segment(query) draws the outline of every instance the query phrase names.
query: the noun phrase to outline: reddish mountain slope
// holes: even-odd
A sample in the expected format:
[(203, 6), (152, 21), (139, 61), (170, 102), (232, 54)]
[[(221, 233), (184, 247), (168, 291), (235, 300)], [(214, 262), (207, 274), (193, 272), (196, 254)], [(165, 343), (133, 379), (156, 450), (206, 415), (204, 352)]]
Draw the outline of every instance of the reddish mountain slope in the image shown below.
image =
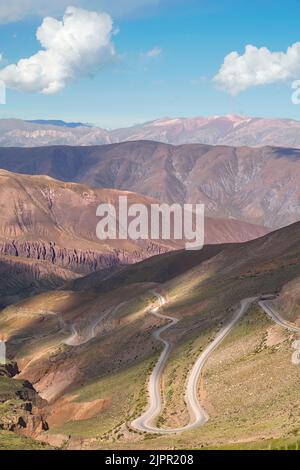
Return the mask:
[(76, 184), (63, 183), (44, 176), (33, 176), (21, 175), (0, 170), (0, 199), (1, 203), (0, 220), (0, 253), (11, 256), (47, 261), (68, 270), (81, 273), (85, 273), (122, 263), (131, 263), (176, 247), (172, 242), (152, 241), (122, 241), (116, 240), (100, 241), (96, 235), (96, 227), (99, 220), (96, 215), (96, 210), (99, 204), (104, 203), (117, 204), (119, 195), (126, 194), (130, 203), (142, 203), (148, 206), (151, 201), (146, 197), (131, 193), (124, 193), (114, 190), (99, 190)]
[[(96, 227), (99, 220), (96, 215), (96, 209), (100, 203), (111, 203), (117, 207), (119, 195), (127, 195), (129, 204), (141, 203), (149, 207), (153, 200), (138, 194), (114, 190), (92, 189), (82, 185), (69, 183), (64, 183), (45, 176), (34, 176), (22, 175), (0, 170), (0, 199), (1, 203), (0, 222), (0, 252), (6, 255), (47, 261), (67, 269), (77, 272), (88, 272), (122, 263), (129, 263), (140, 260), (155, 254), (183, 246), (181, 242), (176, 243), (160, 240), (146, 241), (114, 240), (100, 241), (96, 236)], [(237, 242), (256, 238), (265, 234), (267, 229), (235, 221), (225, 220), (215, 220), (206, 218), (206, 243)]]
[(254, 149), (246, 147), (239, 148), (201, 145), (185, 145), (176, 147), (169, 145), (142, 141), (96, 147), (53, 147), (26, 149), (22, 148), (0, 148), (0, 167), (21, 173), (44, 174), (66, 181), (80, 182), (94, 187), (128, 190), (156, 198), (163, 202), (201, 202), (205, 204), (207, 217), (230, 218), (274, 228), (285, 226), (300, 219), (300, 190), (299, 186), (300, 174), (300, 150), (268, 147)]

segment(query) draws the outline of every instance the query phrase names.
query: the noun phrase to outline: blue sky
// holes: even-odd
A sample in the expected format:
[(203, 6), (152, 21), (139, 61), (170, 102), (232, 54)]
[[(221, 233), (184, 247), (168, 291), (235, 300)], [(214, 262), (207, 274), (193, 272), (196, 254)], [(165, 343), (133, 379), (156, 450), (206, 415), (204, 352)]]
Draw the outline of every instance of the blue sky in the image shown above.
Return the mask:
[[(247, 2), (243, 0), (171, 0), (151, 0), (119, 2), (103, 2), (101, 10), (107, 11), (113, 19), (115, 32), (112, 38), (116, 50), (112, 58), (89, 73), (76, 72), (76, 79), (66, 82), (56, 94), (42, 94), (39, 89), (27, 92), (20, 85), (18, 90), (9, 88), (7, 94), (7, 104), (0, 107), (1, 117), (18, 117), (28, 119), (58, 119), (89, 122), (106, 127), (125, 126), (162, 117), (214, 115), (236, 113), (255, 116), (300, 118), (300, 107), (291, 103), (291, 84), (297, 77), (297, 64), (293, 63), (288, 69), (287, 79), (277, 80), (273, 77), (262, 84), (252, 84), (251, 70), (247, 88), (240, 91), (244, 84), (237, 84), (238, 93), (232, 94), (228, 88), (219, 89), (213, 79), (218, 73), (227, 55), (233, 51), (243, 55), (247, 44), (285, 53), (288, 47), (300, 41), (300, 2), (296, 0), (277, 1), (263, 0)], [(16, 8), (16, 13), (7, 18), (8, 12), (1, 11), (5, 4), (0, 2), (0, 18), (4, 19), (0, 27), (0, 51), (3, 55), (2, 68), (34, 55), (41, 47), (34, 34), (47, 14), (61, 20), (65, 6), (72, 5), (71, 1), (49, 10), (44, 6), (37, 16), (31, 18), (29, 4), (27, 12)], [(92, 11), (102, 2), (78, 1), (78, 6)], [(11, 0), (10, 5), (22, 3), (21, 9), (25, 3)], [(269, 62), (265, 63), (263, 73), (267, 72)], [(286, 61), (283, 56), (282, 62), (286, 68)], [(299, 57), (299, 81), (300, 77), (300, 61)]]

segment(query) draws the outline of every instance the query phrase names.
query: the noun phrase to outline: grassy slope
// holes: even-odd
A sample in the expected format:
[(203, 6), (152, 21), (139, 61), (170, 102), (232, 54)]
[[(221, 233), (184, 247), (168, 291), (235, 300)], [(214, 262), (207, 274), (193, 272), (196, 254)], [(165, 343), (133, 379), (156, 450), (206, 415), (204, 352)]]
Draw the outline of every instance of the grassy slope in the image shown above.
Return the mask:
[(19, 435), (13, 432), (5, 431), (0, 431), (0, 450), (51, 450), (52, 448), (46, 444), (42, 443), (30, 438)]
[(107, 400), (107, 404), (100, 416), (96, 418), (78, 422), (69, 422), (64, 425), (55, 427), (49, 432), (53, 433), (66, 434), (81, 438), (98, 438), (100, 442), (104, 443), (110, 440), (114, 441), (128, 435), (128, 428), (123, 424), (131, 420), (133, 416), (138, 416), (147, 404), (147, 390), (146, 379), (149, 375), (157, 359), (157, 355), (132, 367), (114, 374), (92, 382), (84, 386), (72, 391), (72, 395), (77, 395), (76, 402), (88, 402), (93, 401), (95, 397)]
[[(300, 432), (300, 409), (298, 405), (298, 370), (291, 362), (292, 349), (291, 344), (294, 338), (273, 324), (263, 313), (253, 309), (239, 324), (214, 354), (207, 365), (202, 394), (211, 418), (206, 426), (192, 432), (172, 437), (172, 447), (182, 447), (239, 446), (243, 446), (242, 442), (249, 446), (249, 442), (258, 441), (257, 446), (264, 446), (264, 441), (269, 439), (268, 446), (272, 445), (272, 438), (282, 439), (281, 444), (289, 441), (294, 442)], [(128, 433), (121, 423), (128, 422), (137, 411), (141, 412), (146, 396), (146, 386), (151, 367), (149, 362), (102, 379), (77, 390), (81, 401), (110, 397), (110, 402), (104, 412), (96, 419), (78, 423), (70, 423), (51, 432), (67, 433), (77, 437), (101, 437), (96, 446), (102, 447), (119, 445), (117, 447), (155, 447), (162, 448), (170, 446), (170, 438), (147, 438), (130, 435), (130, 445)], [(183, 400), (184, 382), (191, 365), (203, 347), (212, 339), (220, 324), (214, 328), (210, 327), (201, 334), (196, 331), (190, 333), (188, 339), (182, 339), (174, 350), (165, 372), (164, 381), (164, 396), (168, 406), (159, 421), (161, 425), (177, 425), (186, 422), (188, 418)], [(279, 335), (279, 344), (272, 344), (273, 338)], [(263, 397), (261, 404), (256, 397)]]
[[(118, 313), (118, 318), (111, 331), (80, 348), (59, 351), (51, 359), (51, 365), (70, 367), (71, 362), (80, 358), (82, 369), (81, 385), (75, 383), (68, 393), (79, 393), (79, 400), (90, 401), (101, 398), (107, 399), (106, 407), (97, 418), (78, 423), (68, 423), (50, 432), (65, 432), (77, 438), (98, 437), (98, 441), (90, 444), (99, 447), (169, 447), (204, 447), (240, 445), (239, 440), (247, 442), (273, 438), (282, 439), (297, 439), (299, 416), (296, 391), (299, 372), (291, 363), (290, 339), (286, 338), (276, 347), (263, 343), (263, 339), (272, 325), (263, 313), (253, 312), (241, 322), (209, 361), (204, 385), (205, 399), (212, 419), (202, 428), (179, 436), (167, 437), (145, 437), (129, 432), (121, 424), (130, 419), (145, 402), (145, 389), (155, 352), (161, 346), (151, 340), (151, 333), (158, 324), (147, 312), (149, 305), (149, 294), (141, 292), (137, 305), (132, 292), (138, 282), (159, 282), (169, 300), (164, 313), (176, 316), (181, 320), (168, 334), (176, 344), (164, 376), (164, 397), (168, 402), (159, 423), (175, 425), (186, 423), (187, 416), (183, 400), (184, 385), (187, 373), (200, 350), (207, 344), (243, 298), (278, 291), (287, 283), (300, 275), (300, 245), (298, 225), (248, 244), (225, 247), (221, 251), (192, 254), (183, 252), (152, 259), (114, 274), (107, 281), (102, 279), (99, 285), (93, 276), (93, 292), (100, 304), (107, 296), (116, 297), (118, 292), (126, 292), (130, 288), (133, 301)], [(269, 394), (269, 388), (262, 388), (266, 382), (271, 384), (275, 395)], [(60, 309), (62, 313), (72, 310), (69, 304)], [(114, 287), (126, 284), (124, 291), (115, 291)], [(250, 377), (254, 381), (256, 388), (252, 393)], [(10, 315), (14, 314), (9, 311), (7, 320), (11, 328)], [(46, 308), (53, 310), (50, 300)], [(140, 310), (139, 315), (135, 313), (136, 304)], [(81, 290), (81, 286), (77, 284), (75, 290)], [(259, 403), (263, 396), (267, 402)]]
[(177, 436), (167, 437), (155, 437), (131, 444), (119, 442), (121, 448), (162, 448), (284, 448), (289, 446), (296, 448), (300, 439), (299, 371), (291, 361), (293, 335), (283, 332), (255, 307), (240, 322), (208, 361), (200, 393), (210, 416), (210, 421), (203, 427)]

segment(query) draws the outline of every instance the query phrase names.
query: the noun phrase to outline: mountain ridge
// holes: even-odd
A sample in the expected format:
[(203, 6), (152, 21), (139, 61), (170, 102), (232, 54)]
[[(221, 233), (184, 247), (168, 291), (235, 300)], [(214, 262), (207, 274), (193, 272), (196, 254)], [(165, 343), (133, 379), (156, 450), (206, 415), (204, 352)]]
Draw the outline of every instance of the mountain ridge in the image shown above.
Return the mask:
[(199, 143), (213, 145), (248, 146), (254, 147), (272, 145), (272, 146), (300, 148), (300, 139), (299, 134), (300, 122), (294, 119), (264, 118), (230, 114), (222, 116), (180, 118), (163, 118), (138, 124), (126, 128), (108, 129), (77, 122), (67, 122), (59, 120), (38, 120), (23, 121), (19, 119), (0, 119), (0, 146), (16, 146), (30, 147), (34, 146), (67, 145), (85, 146), (118, 143), (125, 141), (146, 140), (152, 140), (177, 145), (193, 143)]
[[(18, 300), (18, 292), (23, 297), (32, 293), (60, 287), (67, 281), (92, 272), (116, 268), (121, 265), (131, 264), (152, 256), (182, 247), (185, 241), (165, 240), (99, 240), (96, 235), (96, 227), (99, 221), (95, 211), (100, 203), (108, 203), (118, 205), (119, 196), (127, 196), (129, 204), (138, 203), (150, 207), (154, 200), (133, 192), (110, 189), (95, 189), (76, 183), (61, 182), (48, 176), (35, 176), (13, 173), (6, 170), (0, 170), (0, 198), (1, 202), (0, 221), (0, 268), (3, 278), (0, 290), (3, 305)], [(206, 217), (205, 238), (206, 243), (238, 242), (261, 236), (269, 232), (266, 228), (232, 220), (216, 220)]]
[(189, 144), (177, 146), (149, 141), (136, 141), (99, 146), (82, 147), (62, 146), (23, 148), (8, 148), (0, 147), (0, 167), (9, 171), (37, 175), (44, 174), (60, 180), (84, 184), (90, 187), (115, 189), (135, 192), (165, 203), (205, 203), (207, 217), (233, 219), (275, 229), (300, 220), (300, 191), (298, 182), (300, 178), (300, 149), (274, 147), (261, 147), (257, 148), (243, 147), (214, 146), (199, 144)]

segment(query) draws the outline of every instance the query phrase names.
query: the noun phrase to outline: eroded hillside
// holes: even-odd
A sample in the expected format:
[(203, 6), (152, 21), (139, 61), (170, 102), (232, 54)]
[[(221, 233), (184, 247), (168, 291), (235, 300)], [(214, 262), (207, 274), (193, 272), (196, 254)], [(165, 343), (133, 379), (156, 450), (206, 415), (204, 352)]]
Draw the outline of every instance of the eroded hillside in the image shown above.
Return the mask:
[[(108, 447), (128, 448), (177, 446), (185, 448), (188, 443), (194, 447), (236, 446), (241, 442), (261, 442), (265, 440), (275, 445), (275, 439), (292, 440), (298, 437), (299, 408), (298, 397), (299, 375), (297, 366), (292, 363), (293, 344), (298, 335), (277, 325), (258, 305), (255, 299), (266, 295), (284, 292), (287, 284), (300, 276), (300, 252), (299, 223), (257, 240), (239, 245), (208, 247), (198, 253), (174, 252), (155, 257), (133, 266), (124, 267), (76, 280), (68, 285), (68, 289), (32, 297), (6, 309), (1, 314), (0, 327), (10, 358), (16, 360), (21, 371), (18, 378), (30, 380), (43, 399), (47, 400), (47, 419), (50, 429), (38, 438), (54, 444), (68, 440), (69, 447), (99, 448)], [(154, 291), (160, 291), (167, 301), (160, 312), (178, 320), (177, 324), (166, 331), (164, 337), (174, 345), (161, 382), (163, 410), (156, 424), (162, 428), (184, 426), (189, 419), (183, 393), (189, 372), (201, 352), (205, 350), (230, 319), (243, 299), (253, 297), (253, 305), (232, 330), (229, 336), (209, 358), (199, 383), (198, 397), (209, 413), (209, 423), (196, 429), (172, 436), (172, 444), (162, 435), (149, 440), (148, 435), (135, 431), (130, 423), (146, 409), (148, 401), (147, 383), (160, 354), (161, 344), (152, 334), (165, 323), (150, 312), (158, 303)], [(292, 320), (283, 307), (280, 314), (288, 321)], [(273, 393), (264, 393), (264, 387), (270, 389)], [(296, 315), (292, 321), (297, 324)]]

